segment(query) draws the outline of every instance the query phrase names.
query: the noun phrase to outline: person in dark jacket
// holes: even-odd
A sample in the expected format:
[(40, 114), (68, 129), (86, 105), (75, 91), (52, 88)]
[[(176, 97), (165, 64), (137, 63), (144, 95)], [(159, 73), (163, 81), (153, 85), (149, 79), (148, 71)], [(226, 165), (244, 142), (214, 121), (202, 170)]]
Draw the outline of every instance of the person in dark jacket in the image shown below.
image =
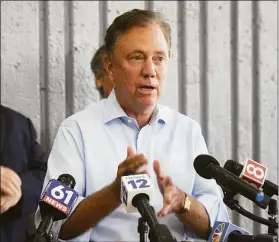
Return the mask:
[(1, 188), (0, 195), (1, 205), (0, 220), (1, 242), (26, 242), (28, 235), (28, 231), (30, 224), (30, 214), (34, 214), (37, 207), (47, 168), (47, 155), (43, 150), (37, 140), (37, 134), (31, 120), (18, 112), (4, 106), (0, 105), (0, 111), (1, 115), (0, 126), (1, 130), (0, 137), (0, 158), (1, 180)]

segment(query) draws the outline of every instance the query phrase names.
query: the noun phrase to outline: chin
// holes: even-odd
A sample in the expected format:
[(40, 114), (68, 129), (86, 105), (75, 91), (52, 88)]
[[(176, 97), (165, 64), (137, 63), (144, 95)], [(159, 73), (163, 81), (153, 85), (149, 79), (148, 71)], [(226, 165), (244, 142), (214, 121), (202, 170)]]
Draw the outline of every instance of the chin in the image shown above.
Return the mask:
[(154, 98), (156, 97), (152, 98), (147, 98), (140, 100), (140, 105), (146, 107), (148, 107), (155, 106), (157, 102), (158, 98)]

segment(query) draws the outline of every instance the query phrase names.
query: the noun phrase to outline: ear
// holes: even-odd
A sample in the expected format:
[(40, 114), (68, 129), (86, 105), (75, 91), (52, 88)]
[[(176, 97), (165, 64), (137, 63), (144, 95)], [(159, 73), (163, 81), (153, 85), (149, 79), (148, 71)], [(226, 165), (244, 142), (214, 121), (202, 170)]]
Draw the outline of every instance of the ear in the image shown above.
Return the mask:
[(96, 78), (96, 86), (97, 88), (101, 88), (103, 85), (101, 78)]
[(105, 55), (103, 59), (104, 68), (107, 73), (109, 77), (112, 81), (112, 83), (114, 79), (113, 70), (113, 65), (111, 57), (109, 55)]

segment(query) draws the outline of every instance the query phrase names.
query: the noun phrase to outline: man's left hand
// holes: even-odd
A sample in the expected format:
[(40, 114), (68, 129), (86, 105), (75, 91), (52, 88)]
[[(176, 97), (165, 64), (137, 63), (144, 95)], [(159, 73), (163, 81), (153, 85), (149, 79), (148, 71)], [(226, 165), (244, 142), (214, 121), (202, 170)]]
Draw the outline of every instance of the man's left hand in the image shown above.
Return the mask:
[(156, 214), (159, 216), (164, 216), (169, 213), (179, 213), (179, 212), (183, 206), (184, 201), (185, 197), (185, 193), (174, 184), (171, 178), (171, 177), (165, 175), (162, 169), (161, 169), (159, 161), (155, 160), (153, 164), (153, 167), (156, 175), (159, 188), (163, 197), (163, 208)]

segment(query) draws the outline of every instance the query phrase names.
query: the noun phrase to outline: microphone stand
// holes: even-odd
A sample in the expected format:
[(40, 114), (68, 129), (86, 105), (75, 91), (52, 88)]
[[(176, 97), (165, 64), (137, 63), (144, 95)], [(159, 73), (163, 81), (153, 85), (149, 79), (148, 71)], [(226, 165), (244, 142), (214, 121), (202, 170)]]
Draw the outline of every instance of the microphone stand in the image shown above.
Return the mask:
[(148, 230), (147, 222), (141, 217), (138, 220), (138, 232), (140, 236), (140, 242), (147, 242)]
[(45, 234), (35, 234), (34, 239), (33, 237), (32, 242), (51, 242), (53, 241), (49, 235)]
[(53, 222), (53, 218), (51, 216), (47, 216), (40, 224), (35, 234), (33, 240), (32, 238), (32, 242), (53, 242), (53, 237), (51, 229), (52, 227)]
[[(269, 204), (268, 211), (269, 216), (268, 221), (270, 221), (272, 223), (276, 223), (276, 219), (278, 214), (277, 203), (278, 202), (274, 199), (271, 199)], [(277, 233), (276, 228), (278, 227), (275, 228), (270, 225), (268, 227), (268, 233), (271, 234), (277, 235)]]
[(278, 242), (278, 239), (276, 235), (265, 234), (253, 235), (244, 235), (238, 232), (234, 231), (230, 234), (229, 235), (227, 239), (227, 242), (263, 242)]
[(275, 199), (270, 199), (274, 201), (270, 204), (269, 211), (270, 216), (269, 220), (259, 217), (251, 213), (246, 210), (241, 206), (240, 206), (238, 201), (232, 198), (237, 194), (235, 194), (231, 192), (227, 189), (222, 187), (224, 194), (223, 202), (232, 210), (235, 210), (244, 216), (254, 221), (268, 226), (268, 232), (267, 236), (271, 236), (276, 235), (277, 237), (277, 232), (274, 230), (278, 227), (278, 223), (276, 221), (277, 205)]
[(149, 231), (148, 236), (150, 242), (177, 242), (177, 240), (172, 235), (166, 225), (162, 224), (159, 224), (159, 223), (157, 219), (155, 215), (154, 217), (154, 211), (150, 205), (149, 202), (148, 196), (144, 194), (138, 194), (133, 198), (132, 202), (133, 206), (135, 206), (138, 210), (142, 217), (144, 221), (146, 221), (149, 227)]

